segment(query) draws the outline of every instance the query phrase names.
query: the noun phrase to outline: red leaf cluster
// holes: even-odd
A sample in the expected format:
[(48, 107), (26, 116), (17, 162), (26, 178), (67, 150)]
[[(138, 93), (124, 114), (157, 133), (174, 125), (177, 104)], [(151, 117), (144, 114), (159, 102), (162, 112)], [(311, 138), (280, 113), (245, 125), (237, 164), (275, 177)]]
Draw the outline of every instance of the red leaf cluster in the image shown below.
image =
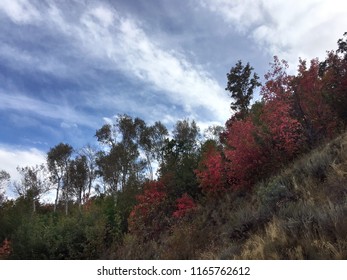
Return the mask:
[(294, 78), (292, 83), (294, 92), (295, 92), (294, 99), (298, 117), (303, 125), (308, 139), (311, 142), (315, 142), (325, 137), (331, 138), (338, 128), (338, 117), (336, 112), (329, 105), (325, 96), (325, 85), (327, 81), (320, 78), (319, 75), (319, 63), (318, 59), (311, 60), (309, 69), (306, 65), (306, 61), (300, 60), (297, 77)]
[(177, 199), (176, 202), (177, 211), (173, 212), (173, 217), (177, 218), (181, 218), (185, 216), (186, 214), (190, 212), (194, 209), (196, 208), (196, 204), (192, 198), (186, 193), (184, 193), (182, 197)]
[(276, 160), (291, 159), (301, 148), (304, 142), (303, 127), (299, 121), (292, 117), (293, 108), (291, 102), (283, 99), (278, 98), (272, 100), (265, 104), (261, 118), (263, 124), (266, 128), (267, 136), (267, 143), (271, 143), (269, 149), (273, 150), (273, 155), (276, 155)]
[(139, 232), (143, 233), (147, 230), (147, 233), (151, 233), (159, 231), (161, 227), (160, 218), (157, 220), (159, 216), (158, 214), (163, 203), (166, 199), (165, 187), (163, 183), (159, 181), (151, 181), (145, 184), (143, 193), (137, 196), (136, 199), (138, 203), (133, 209), (130, 214), (129, 219), (129, 231), (134, 233)]
[(246, 118), (246, 119), (233, 122), (228, 130), (229, 132), (227, 138), (227, 148), (225, 151), (225, 155), (228, 162), (224, 163), (228, 166), (228, 181), (233, 183), (233, 188), (236, 189), (251, 186), (260, 170), (265, 159), (261, 147), (257, 142), (255, 136), (260, 133), (258, 129), (254, 124), (250, 118)]
[(224, 164), (221, 153), (213, 146), (210, 146), (204, 154), (203, 152), (202, 159), (199, 165), (199, 169), (195, 170), (195, 172), (201, 187), (204, 193), (209, 194), (213, 194), (218, 193), (221, 191), (225, 191)]
[(2, 258), (2, 260), (6, 259), (10, 256), (11, 252), (11, 241), (10, 241), (6, 238), (2, 243), (2, 245), (0, 247), (0, 261)]

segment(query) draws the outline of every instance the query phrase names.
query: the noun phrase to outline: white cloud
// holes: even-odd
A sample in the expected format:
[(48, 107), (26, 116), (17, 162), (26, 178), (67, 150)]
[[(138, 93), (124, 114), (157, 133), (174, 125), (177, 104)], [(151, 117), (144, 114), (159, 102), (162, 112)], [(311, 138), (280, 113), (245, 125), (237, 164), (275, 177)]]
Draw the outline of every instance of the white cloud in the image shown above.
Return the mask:
[(114, 12), (113, 12), (105, 7), (101, 6), (99, 6), (92, 10), (91, 11), (91, 15), (95, 16), (102, 26), (106, 27), (106, 28), (113, 24), (115, 15)]
[(261, 11), (262, 1), (244, 0), (235, 0), (231, 1), (227, 0), (216, 0), (212, 1), (206, 0), (201, 0), (200, 2), (201, 6), (210, 10), (215, 13), (219, 14), (223, 17), (225, 21), (235, 24), (235, 28), (240, 32), (244, 32), (253, 25), (263, 20), (263, 16)]
[(229, 115), (229, 105), (223, 89), (213, 78), (198, 65), (191, 64), (185, 56), (172, 50), (167, 50), (163, 48), (149, 37), (141, 27), (141, 24), (128, 17), (120, 17), (115, 14), (112, 26), (101, 24), (89, 15), (95, 13), (88, 11), (81, 19), (82, 24), (79, 28), (79, 36), (83, 45), (88, 51), (88, 53), (93, 54), (112, 66), (113, 67), (122, 71), (131, 78), (135, 78), (161, 92), (174, 104), (183, 106), (188, 114), (193, 112), (207, 110), (211, 115), (219, 120), (225, 120)]
[(325, 0), (319, 0), (293, 1), (261, 0), (262, 1), (240, 0), (236, 1), (218, 0), (213, 1), (201, 0), (200, 2), (202, 6), (222, 17), (230, 26), (252, 38), (257, 44), (261, 46), (271, 55), (277, 55), (281, 58), (288, 60), (292, 67), (296, 66), (299, 57), (310, 59), (317, 57), (324, 60), (327, 50), (336, 49), (336, 43), (337, 39), (342, 37), (347, 25), (347, 18), (345, 14), (347, 7), (347, 2), (342, 0), (333, 1)]
[(59, 77), (67, 78), (73, 76), (71, 75), (76, 75), (76, 71), (72, 72), (70, 66), (62, 62), (58, 58), (46, 53), (42, 53), (35, 55), (25, 50), (12, 46), (2, 43), (0, 46), (0, 57), (3, 62), (7, 62), (7, 65), (14, 69), (18, 71), (34, 71), (32, 70), (38, 71)]
[(74, 128), (78, 128), (78, 125), (76, 123), (72, 123), (63, 121), (63, 123), (62, 121), (60, 125), (62, 128), (69, 129)]
[(35, 21), (40, 19), (40, 13), (29, 1), (25, 0), (1, 0), (0, 3), (0, 11), (2, 11), (14, 22), (18, 24), (27, 24)]
[[(104, 4), (87, 6), (80, 12), (79, 17), (73, 21), (66, 19), (62, 10), (51, 4), (45, 15), (44, 21), (61, 34), (71, 39), (71, 45), (78, 48), (81, 57), (93, 65), (102, 65), (103, 69), (119, 70), (129, 77), (141, 82), (164, 94), (166, 98), (175, 104), (183, 106), (188, 114), (193, 114), (193, 111), (206, 111), (219, 120), (224, 121), (230, 114), (228, 101), (224, 93), (224, 89), (206, 72), (198, 65), (193, 65), (183, 54), (170, 50), (165, 49), (148, 36), (142, 28), (141, 24), (128, 16), (120, 16), (116, 10)], [(56, 69), (52, 67), (51, 73), (67, 72), (64, 69)]]
[(78, 124), (93, 128), (97, 127), (97, 123), (93, 119), (93, 117), (77, 111), (73, 108), (66, 104), (61, 103), (59, 104), (55, 104), (36, 99), (20, 94), (16, 94), (14, 93), (10, 94), (4, 93), (0, 91), (0, 99), (1, 97), (0, 108), (2, 110), (7, 110), (9, 109), (24, 112), (28, 112), (32, 114), (51, 119), (62, 120), (62, 127), (67, 129), (67, 126), (72, 127), (76, 127)]
[(33, 166), (40, 165), (46, 162), (46, 154), (43, 152), (35, 148), (21, 149), (16, 147), (6, 146), (0, 146), (0, 170), (4, 170), (8, 172), (11, 176), (11, 180), (20, 180), (20, 175), (16, 169), (18, 166), (22, 167), (29, 166)]
[[(11, 177), (9, 182), (18, 182), (22, 179), (20, 174), (17, 170), (17, 167), (24, 167), (28, 166), (32, 167), (47, 163), (46, 162), (46, 153), (35, 148), (20, 148), (13, 146), (5, 146), (1, 145), (0, 148), (0, 170), (4, 170), (9, 173)], [(16, 192), (15, 194), (13, 188), (10, 183), (9, 185), (5, 187), (6, 196), (11, 199), (17, 197)], [(41, 198), (47, 202), (52, 202), (54, 199), (54, 192), (48, 192)]]
[[(89, 4), (81, 5), (75, 12), (75, 18), (68, 17), (65, 10), (60, 9), (54, 2), (49, 2), (48, 6), (40, 6), (41, 10), (36, 12), (29, 12), (37, 18), (40, 14), (41, 21), (45, 23), (45, 27), (49, 28), (59, 36), (65, 37), (71, 48), (66, 50), (73, 53), (75, 59), (83, 64), (84, 68), (93, 67), (101, 67), (113, 71), (119, 71), (147, 87), (151, 87), (153, 92), (164, 95), (165, 99), (174, 104), (183, 107), (187, 115), (198, 116), (204, 115), (223, 122), (230, 116), (229, 102), (224, 90), (213, 77), (199, 65), (193, 64), (183, 54), (171, 49), (166, 49), (148, 35), (137, 21), (126, 15), (119, 15), (115, 9), (105, 4)], [(38, 58), (27, 52), (2, 44), (0, 50), (0, 56), (10, 59), (13, 67), (35, 67), (36, 70), (48, 73), (55, 76), (72, 77), (85, 70), (79, 69), (78, 63), (73, 65), (68, 65), (59, 61), (62, 57), (66, 60), (65, 51), (61, 53), (57, 50), (50, 56), (43, 54)], [(63, 116), (62, 109), (49, 104), (48, 109), (41, 106), (40, 101), (29, 101), (29, 107), (40, 107), (40, 114), (55, 117)], [(30, 9), (36, 11), (35, 7), (24, 1), (17, 0), (15, 5), (22, 7), (29, 4)], [(24, 96), (15, 96), (15, 99), (22, 99)], [(124, 106), (123, 110), (132, 109)], [(6, 97), (7, 104), (10, 97)], [(74, 120), (72, 122), (80, 123)]]

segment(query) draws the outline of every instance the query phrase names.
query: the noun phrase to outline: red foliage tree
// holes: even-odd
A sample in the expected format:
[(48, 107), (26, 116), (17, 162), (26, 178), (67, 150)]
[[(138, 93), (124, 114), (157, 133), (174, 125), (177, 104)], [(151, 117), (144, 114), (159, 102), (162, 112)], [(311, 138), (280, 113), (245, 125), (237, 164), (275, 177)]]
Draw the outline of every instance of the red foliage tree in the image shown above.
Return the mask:
[(132, 233), (137, 234), (145, 238), (152, 238), (161, 232), (166, 225), (167, 225), (165, 215), (166, 211), (165, 203), (167, 195), (166, 194), (165, 186), (162, 182), (158, 181), (151, 181), (145, 184), (143, 193), (136, 197), (138, 203), (133, 209), (130, 214), (129, 219), (129, 231)]
[(2, 243), (2, 245), (0, 247), (0, 260), (2, 260), (6, 259), (10, 256), (11, 252), (11, 242), (6, 238)]
[(326, 99), (324, 96), (324, 81), (319, 76), (319, 69), (320, 65), (318, 59), (312, 59), (308, 69), (306, 65), (306, 61), (300, 60), (298, 71), (298, 75), (292, 80), (292, 84), (294, 93), (294, 107), (298, 119), (303, 126), (305, 135), (310, 145), (311, 146), (321, 139), (328, 137), (331, 138), (337, 130), (338, 126), (338, 117), (337, 115), (328, 104)]
[(199, 168), (195, 172), (203, 192), (209, 195), (220, 193), (221, 191), (225, 191), (226, 187), (224, 167), (224, 162), (221, 154), (214, 145), (210, 144), (211, 145), (207, 145), (206, 151), (202, 154), (202, 159), (199, 164)]
[(286, 70), (288, 66), (285, 61), (280, 61), (276, 56), (270, 70), (265, 76), (267, 80), (262, 89), (262, 105), (259, 110), (252, 115), (252, 110), (247, 118), (240, 120), (236, 118), (231, 118), (227, 123), (227, 127), (223, 136), (226, 147), (225, 152), (228, 182), (232, 182), (233, 188), (249, 188), (258, 180), (274, 172), (282, 166), (278, 163), (286, 163), (297, 155), (301, 150), (304, 144), (303, 129), (301, 123), (294, 117), (293, 100), (293, 92), (291, 86), (292, 76), (287, 75)]
[(264, 75), (266, 81), (265, 86), (262, 87), (261, 94), (264, 101), (266, 102), (270, 101), (274, 99), (287, 99), (291, 95), (290, 90), (290, 85), (292, 77), (287, 74), (286, 69), (289, 67), (287, 62), (285, 60), (281, 60), (276, 56), (274, 56), (274, 62), (270, 63), (271, 69), (269, 72)]
[(196, 208), (196, 204), (192, 198), (186, 193), (184, 193), (182, 197), (177, 199), (176, 202), (176, 211), (173, 212), (173, 217), (177, 218), (181, 218), (185, 216), (194, 209)]
[(256, 139), (260, 134), (258, 128), (253, 124), (252, 119), (249, 117), (243, 120), (239, 120), (232, 123), (228, 130), (227, 141), (227, 148), (225, 149), (226, 163), (228, 172), (227, 176), (229, 181), (234, 189), (250, 187), (258, 177), (262, 174), (263, 166), (265, 158), (261, 147)]
[(274, 161), (286, 162), (288, 159), (292, 159), (302, 148), (305, 140), (302, 124), (295, 118), (294, 107), (294, 102), (292, 84), (293, 76), (287, 75), (286, 70), (288, 66), (287, 62), (283, 60), (281, 61), (276, 57), (274, 57), (274, 63), (271, 64), (271, 70), (264, 76), (267, 80), (261, 92), (264, 103), (263, 109), (260, 117), (262, 124), (264, 133), (268, 135), (266, 137), (267, 152), (271, 154)]
[(267, 134), (266, 139), (267, 151), (269, 151), (274, 161), (276, 162), (280, 161), (284, 163), (292, 158), (300, 152), (305, 142), (302, 125), (299, 121), (292, 116), (293, 110), (290, 100), (279, 99), (274, 99), (266, 103), (263, 108), (261, 118), (264, 128), (264, 132)]

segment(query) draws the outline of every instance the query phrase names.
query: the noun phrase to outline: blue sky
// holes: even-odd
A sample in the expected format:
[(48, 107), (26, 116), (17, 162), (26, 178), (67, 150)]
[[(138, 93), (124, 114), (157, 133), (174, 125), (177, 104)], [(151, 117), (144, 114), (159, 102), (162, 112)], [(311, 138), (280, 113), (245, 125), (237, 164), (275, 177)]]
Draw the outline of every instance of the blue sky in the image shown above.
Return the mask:
[(212, 124), (224, 124), (231, 114), (228, 95), (224, 89), (226, 85), (226, 74), (239, 59), (252, 65), (262, 78), (274, 54), (288, 60), (294, 73), (299, 57), (310, 59), (316, 57), (324, 58), (326, 50), (336, 49), (336, 42), (347, 29), (347, 5), (345, 1), (315, 0), (300, 1), (250, 0), (181, 0), (143, 1), (137, 0), (99, 1), (77, 0), (0, 0), (0, 168), (8, 171), (16, 179), (15, 167), (43, 163), (48, 150), (60, 142), (67, 142), (77, 149), (87, 144), (95, 144), (95, 131), (118, 114), (126, 114), (144, 119), (149, 125), (160, 119), (169, 129), (177, 120), (187, 118), (196, 120), (202, 130)]

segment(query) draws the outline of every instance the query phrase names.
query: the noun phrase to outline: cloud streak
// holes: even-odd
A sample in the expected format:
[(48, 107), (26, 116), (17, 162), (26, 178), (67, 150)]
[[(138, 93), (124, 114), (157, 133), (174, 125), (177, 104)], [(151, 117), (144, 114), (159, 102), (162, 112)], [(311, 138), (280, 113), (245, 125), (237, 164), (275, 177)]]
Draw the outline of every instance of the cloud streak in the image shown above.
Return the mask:
[[(61, 8), (51, 2), (48, 6), (43, 7), (41, 11), (32, 12), (35, 16), (29, 16), (20, 22), (10, 10), (5, 10), (10, 18), (16, 22), (36, 24), (42, 22), (62, 37), (69, 41), (67, 51), (73, 55), (75, 60), (87, 67), (97, 68), (99, 64), (105, 69), (112, 71), (120, 71), (125, 75), (160, 95), (164, 95), (168, 101), (184, 108), (186, 114), (196, 117), (202, 114), (208, 115), (220, 121), (224, 121), (229, 115), (229, 105), (224, 90), (212, 76), (199, 65), (193, 64), (184, 55), (172, 49), (168, 50), (163, 47), (146, 33), (139, 22), (127, 15), (120, 16), (116, 9), (105, 4), (80, 6), (76, 18), (72, 19), (67, 16)], [(73, 76), (73, 71), (60, 62), (60, 58), (67, 59), (63, 53), (58, 53), (56, 57), (48, 57), (44, 55), (38, 61), (29, 54), (7, 46), (3, 44), (0, 54), (4, 57), (8, 57), (17, 65), (23, 64), (30, 66), (35, 65), (37, 71), (44, 72), (59, 76)], [(75, 74), (81, 77), (80, 73), (83, 69), (76, 69)], [(17, 7), (26, 3), (17, 0)]]
[(25, 24), (30, 23), (40, 18), (40, 13), (29, 1), (25, 0), (4, 0), (0, 1), (0, 11), (4, 12), (14, 23), (21, 24)]
[(80, 20), (82, 24), (76, 29), (82, 44), (88, 52), (93, 54), (103, 60), (112, 67), (119, 69), (126, 75), (131, 78), (146, 84), (161, 94), (164, 94), (172, 103), (183, 106), (187, 113), (193, 114), (193, 110), (204, 109), (211, 113), (220, 120), (224, 120), (229, 113), (228, 105), (222, 91), (224, 91), (216, 81), (198, 65), (193, 65), (185, 58), (184, 54), (178, 53), (173, 50), (166, 50), (162, 48), (150, 38), (136, 21), (128, 17), (120, 17), (116, 11), (107, 9), (106, 7), (99, 6), (84, 13)]
[(299, 57), (310, 59), (317, 57), (324, 59), (327, 50), (336, 49), (336, 42), (343, 34), (347, 25), (347, 17), (344, 15), (347, 8), (347, 3), (341, 0), (335, 1), (315, 0), (301, 1), (295, 2), (295, 5), (290, 1), (260, 0), (262, 1), (240, 0), (233, 1), (221, 0), (212, 1), (202, 0), (200, 2), (201, 6), (220, 16), (229, 24), (241, 33), (246, 34), (253, 39), (255, 43), (262, 47), (271, 55), (277, 55), (296, 65)]
[(97, 124), (93, 121), (91, 117), (83, 113), (79, 112), (67, 105), (55, 104), (36, 99), (22, 94), (7, 94), (0, 91), (0, 110), (12, 110), (20, 112), (24, 112), (43, 117), (62, 121), (64, 123), (75, 123), (89, 127), (94, 128)]

